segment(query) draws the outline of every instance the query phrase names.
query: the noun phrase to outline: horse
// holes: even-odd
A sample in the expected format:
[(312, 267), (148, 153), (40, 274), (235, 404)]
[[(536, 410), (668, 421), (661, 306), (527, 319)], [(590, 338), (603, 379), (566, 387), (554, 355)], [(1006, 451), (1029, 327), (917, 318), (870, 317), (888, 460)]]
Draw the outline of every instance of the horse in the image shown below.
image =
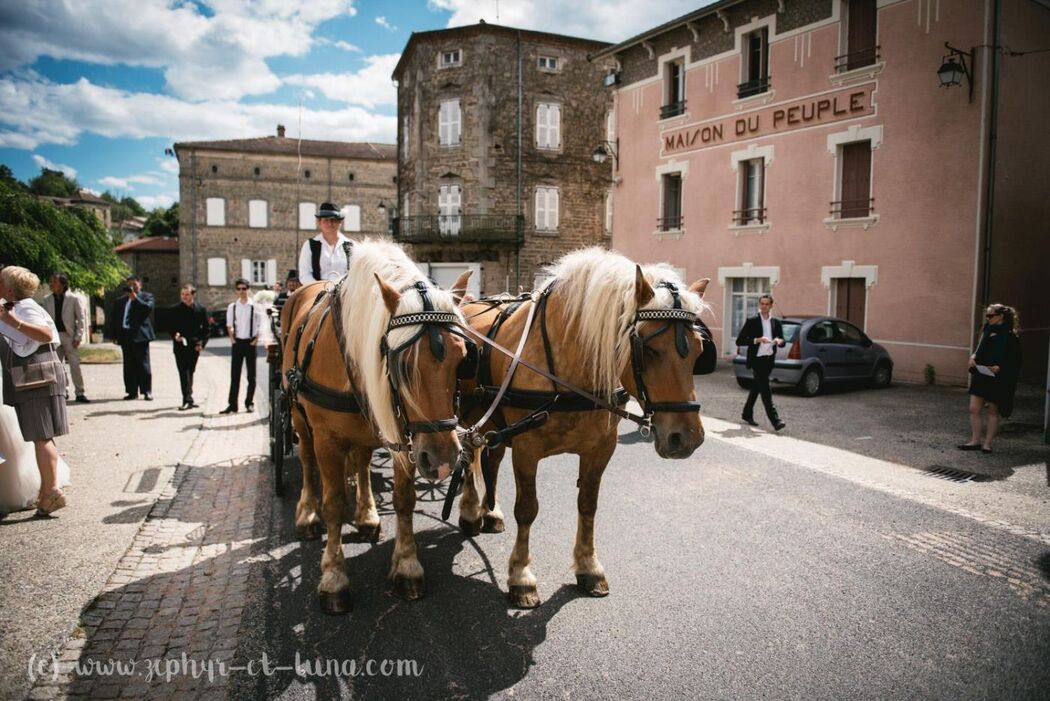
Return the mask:
[[(282, 382), (292, 402), (292, 424), (299, 438), (303, 480), (295, 521), (307, 539), (318, 538), (321, 518), (327, 531), (318, 594), (323, 612), (339, 615), (350, 611), (349, 586), (341, 544), (341, 528), (347, 514), (349, 477), (356, 477), (356, 503), (351, 522), (365, 538), (379, 539), (380, 521), (371, 488), (369, 467), (373, 450), (386, 445), (394, 462), (394, 505), (397, 516), (396, 542), (389, 575), (397, 595), (410, 600), (423, 595), (423, 570), (417, 558), (412, 519), (415, 502), (414, 470), (430, 480), (444, 480), (460, 455), (454, 403), (458, 369), (467, 355), (468, 342), (452, 330), (462, 319), (457, 297), (432, 285), (396, 243), (372, 240), (354, 244), (347, 274), (336, 284), (321, 281), (296, 290), (281, 310)], [(320, 518), (312, 475), (319, 467), (321, 482)], [(456, 283), (456, 289), (465, 289), (467, 272)]]
[[(532, 315), (539, 315), (540, 330), (528, 334), (520, 357), (579, 387), (589, 387), (592, 394), (613, 406), (626, 404), (623, 390), (638, 399), (651, 424), (658, 456), (685, 460), (703, 443), (704, 433), (691, 372), (702, 346), (702, 337), (691, 322), (708, 306), (701, 300), (709, 280), (703, 278), (687, 288), (669, 265), (637, 265), (620, 254), (596, 247), (570, 253), (547, 269), (549, 276), (536, 292), (510, 305), (482, 300), (462, 306), (471, 328), (506, 347), (515, 348)], [(509, 564), (509, 597), (517, 608), (534, 608), (539, 602), (537, 579), (530, 568), (529, 534), (539, 507), (535, 482), (538, 461), (563, 452), (579, 455), (578, 522), (573, 558), (578, 590), (597, 598), (610, 593), (605, 571), (595, 552), (594, 523), (601, 477), (617, 445), (617, 417), (538, 374), (518, 367), (498, 410), (482, 431), (525, 425), (541, 411), (549, 412), (549, 420), (511, 438), (516, 494), (514, 513), (518, 529)], [(507, 443), (480, 451), (487, 498), (483, 503), (474, 484), (466, 479), (460, 503), (460, 526), (467, 535), (503, 531), (503, 516), (495, 499), (496, 476)], [(477, 422), (511, 365), (511, 358), (482, 345), (479, 378), (463, 385), (466, 418)]]

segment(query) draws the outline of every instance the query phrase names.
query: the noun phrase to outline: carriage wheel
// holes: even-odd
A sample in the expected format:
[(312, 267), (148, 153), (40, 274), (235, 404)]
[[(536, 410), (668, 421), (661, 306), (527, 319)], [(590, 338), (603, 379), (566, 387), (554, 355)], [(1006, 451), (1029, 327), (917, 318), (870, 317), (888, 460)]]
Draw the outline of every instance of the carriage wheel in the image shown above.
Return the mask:
[(270, 422), (271, 434), (271, 457), (274, 467), (274, 484), (275, 494), (280, 498), (284, 493), (284, 481), (285, 431), (286, 417), (284, 392), (278, 387), (274, 392), (274, 402), (271, 406), (271, 418)]

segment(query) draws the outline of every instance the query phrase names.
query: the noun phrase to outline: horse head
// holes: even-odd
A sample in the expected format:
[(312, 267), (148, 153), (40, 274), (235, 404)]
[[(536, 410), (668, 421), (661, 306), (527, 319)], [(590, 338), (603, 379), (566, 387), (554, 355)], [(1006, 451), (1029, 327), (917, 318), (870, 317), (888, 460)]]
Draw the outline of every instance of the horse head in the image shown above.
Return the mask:
[[(703, 442), (705, 437), (693, 381), (692, 368), (701, 351), (703, 340), (693, 323), (696, 312), (683, 305), (683, 294), (673, 282), (660, 282), (655, 290), (646, 278), (640, 266), (636, 266), (635, 299), (638, 311), (630, 334), (631, 360), (621, 379), (630, 394), (639, 400), (643, 410), (651, 415), (657, 453), (664, 458), (687, 459)], [(687, 290), (701, 299), (710, 280), (705, 278), (692, 284)]]

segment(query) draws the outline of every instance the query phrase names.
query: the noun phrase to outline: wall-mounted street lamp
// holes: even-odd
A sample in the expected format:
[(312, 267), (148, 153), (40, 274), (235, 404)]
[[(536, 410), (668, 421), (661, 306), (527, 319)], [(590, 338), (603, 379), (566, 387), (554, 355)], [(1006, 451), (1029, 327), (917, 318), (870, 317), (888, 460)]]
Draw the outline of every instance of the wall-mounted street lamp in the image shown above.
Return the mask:
[(377, 206), (377, 210), (380, 216), (381, 217), (385, 217), (387, 212), (387, 208), (384, 202), (380, 201)]
[(592, 150), (592, 158), (597, 163), (604, 163), (611, 154), (613, 161), (614, 170), (618, 170), (618, 155), (619, 141), (617, 137), (614, 143), (607, 140), (601, 142)]
[(960, 86), (964, 76), (967, 80), (969, 91), (969, 101), (973, 102), (973, 89), (974, 79), (972, 71), (975, 57), (976, 47), (971, 48), (968, 52), (957, 49), (945, 42), (945, 47), (951, 52), (943, 58), (943, 62), (937, 73), (942, 87)]

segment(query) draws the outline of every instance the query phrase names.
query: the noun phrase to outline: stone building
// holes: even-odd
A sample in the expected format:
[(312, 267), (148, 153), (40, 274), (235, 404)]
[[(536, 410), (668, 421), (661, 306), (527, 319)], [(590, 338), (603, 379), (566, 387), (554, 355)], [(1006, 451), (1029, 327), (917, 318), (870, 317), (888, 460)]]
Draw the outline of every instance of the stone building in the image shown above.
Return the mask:
[(80, 189), (71, 197), (46, 197), (58, 207), (77, 207), (85, 209), (93, 213), (107, 230), (111, 228), (112, 223), (111, 216), (111, 203), (85, 189)]
[(489, 294), (532, 287), (539, 268), (573, 248), (608, 243), (607, 199), (612, 172), (592, 160), (592, 151), (605, 141), (611, 96), (600, 88), (604, 69), (587, 60), (587, 54), (607, 47), (607, 43), (481, 23), (475, 25), (412, 34), (392, 75), (398, 86), (398, 212), (395, 221), (395, 239), (412, 245), (412, 254), (439, 284), (449, 284), (466, 267), (475, 268), (471, 292)]
[(333, 202), (344, 209), (343, 230), (352, 238), (390, 233), (389, 215), (396, 197), (396, 148), (391, 144), (359, 143), (306, 140), (286, 137), (284, 126), (278, 126), (276, 136), (246, 139), (179, 143), (174, 146), (180, 168), (180, 278), (198, 286), (198, 300), (210, 309), (225, 305), (234, 298), (233, 281), (242, 276), (260, 290), (284, 278), (288, 269), (297, 267), (299, 251), (304, 240), (318, 233), (314, 213), (321, 202)]
[(181, 285), (179, 274), (179, 243), (177, 239), (169, 237), (143, 237), (118, 245), (114, 249), (120, 259), (127, 264), (132, 274), (139, 276), (145, 290), (153, 294), (157, 307), (174, 305), (179, 302), (179, 289)]
[(616, 60), (619, 72), (612, 77), (620, 181), (614, 188), (613, 247), (641, 261), (671, 261), (691, 278), (712, 277), (706, 296), (716, 309), (709, 321), (722, 353), (734, 353), (733, 338), (763, 292), (773, 291), (777, 314), (832, 314), (863, 330), (835, 323), (837, 341), (827, 344), (829, 372), (865, 356), (864, 334), (890, 350), (899, 379), (922, 380), (931, 367), (939, 381), (963, 383), (987, 302), (1015, 305), (1022, 316), (1023, 373), (1031, 379), (1045, 379), (1050, 311), (1039, 285), (1050, 253), (1045, 223), (1050, 216), (1047, 173), (1033, 165), (1050, 161), (1049, 92), (1041, 88), (1050, 67), (1045, 38), (1050, 37), (1050, 9), (1045, 1), (1015, 0), (987, 3), (951, 0), (721, 0), (593, 54), (593, 61)]

